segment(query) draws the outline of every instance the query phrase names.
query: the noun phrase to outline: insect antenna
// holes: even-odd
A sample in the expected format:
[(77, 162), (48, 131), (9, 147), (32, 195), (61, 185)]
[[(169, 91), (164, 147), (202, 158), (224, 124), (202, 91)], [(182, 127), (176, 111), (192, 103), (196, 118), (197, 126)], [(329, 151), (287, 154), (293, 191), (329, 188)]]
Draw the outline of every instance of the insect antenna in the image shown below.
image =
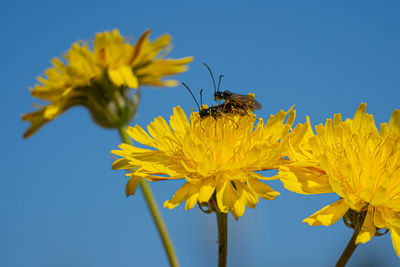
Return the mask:
[(220, 75), (219, 78), (218, 86), (217, 91), (220, 91), (220, 87), (221, 81), (224, 76), (225, 75)]
[(187, 88), (186, 89), (189, 91), (197, 105), (197, 106), (200, 111), (200, 107), (192, 92), (187, 85), (183, 82), (181, 82), (183, 86)]
[(211, 70), (209, 66), (205, 63), (203, 63), (209, 71), (210, 74), (213, 82), (215, 92), (214, 90), (215, 93), (217, 91), (216, 86), (215, 80)]
[(200, 92), (200, 102), (201, 108), (203, 104), (202, 103), (202, 97), (203, 89), (201, 89)]

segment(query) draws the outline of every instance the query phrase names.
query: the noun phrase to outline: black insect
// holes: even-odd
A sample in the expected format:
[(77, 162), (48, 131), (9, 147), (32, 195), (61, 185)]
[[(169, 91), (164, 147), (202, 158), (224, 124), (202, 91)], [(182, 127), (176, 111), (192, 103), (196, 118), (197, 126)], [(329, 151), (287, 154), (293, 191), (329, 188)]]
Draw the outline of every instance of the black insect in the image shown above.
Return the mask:
[(219, 116), (223, 114), (233, 114), (242, 115), (240, 116), (248, 115), (248, 112), (237, 106), (233, 103), (229, 102), (226, 102), (221, 104), (207, 108), (200, 109), (199, 112), (200, 117), (203, 118), (210, 116), (214, 117), (212, 118), (216, 118)]
[(213, 82), (214, 88), (214, 98), (216, 101), (225, 100), (223, 104), (227, 105), (229, 102), (236, 110), (240, 109), (247, 112), (260, 109), (262, 108), (262, 106), (255, 98), (248, 95), (234, 93), (228, 90), (222, 91), (220, 89), (221, 78), (225, 76), (221, 75), (220, 74), (218, 85), (218, 87), (216, 87), (215, 80), (213, 76), (212, 72), (209, 66), (205, 63), (203, 63), (207, 68), (211, 76)]
[(187, 85), (183, 82), (182, 81), (182, 85), (189, 91), (193, 98), (199, 110), (199, 115), (201, 119), (212, 116), (210, 117), (216, 118), (222, 114), (230, 113), (231, 114), (235, 114), (246, 115), (249, 114), (242, 109), (237, 107), (236, 107), (234, 103), (227, 102), (214, 106), (212, 106), (208, 108), (202, 108), (202, 95), (203, 89), (201, 89), (200, 94), (200, 106), (199, 104), (194, 96), (192, 92)]
[(187, 85), (183, 82), (182, 81), (182, 85), (189, 91), (193, 98), (199, 110), (199, 114), (200, 118), (205, 118), (211, 116), (215, 118), (217, 118), (220, 114), (224, 113), (223, 107), (222, 104), (221, 104), (217, 106), (212, 106), (208, 108), (202, 108), (202, 95), (203, 89), (200, 90), (200, 101), (201, 107), (194, 96), (192, 92)]

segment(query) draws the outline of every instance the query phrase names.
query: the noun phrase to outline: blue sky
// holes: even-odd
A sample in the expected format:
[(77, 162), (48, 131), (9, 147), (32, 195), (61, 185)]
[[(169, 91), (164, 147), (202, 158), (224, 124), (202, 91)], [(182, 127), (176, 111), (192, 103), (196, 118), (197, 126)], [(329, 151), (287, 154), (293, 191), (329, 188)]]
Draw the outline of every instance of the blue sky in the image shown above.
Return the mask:
[[(29, 125), (21, 121), (21, 114), (33, 111), (31, 104), (36, 101), (30, 96), (28, 89), (50, 64), (51, 58), (63, 54), (75, 40), (92, 40), (95, 33), (118, 28), (123, 35), (135, 39), (146, 29), (152, 29), (151, 39), (168, 32), (173, 38), (172, 57), (195, 56), (189, 71), (176, 77), (189, 84), (197, 95), (201, 87), (205, 89), (204, 102), (212, 104), (212, 83), (202, 62), (207, 62), (217, 74), (224, 73), (223, 88), (242, 93), (254, 92), (264, 108), (256, 113), (263, 117), (296, 104), (297, 115), (296, 122), (304, 122), (307, 115), (315, 125), (340, 112), (344, 118), (352, 117), (360, 102), (367, 102), (367, 112), (373, 114), (377, 124), (388, 121), (393, 109), (400, 108), (400, 4), (396, 1), (261, 1), (245, 5), (240, 1), (203, 1), (194, 4), (187, 1), (96, 1), (4, 1), (0, 10), (1, 35), (3, 39), (0, 45), (2, 88), (0, 92), (1, 140), (0, 219), (0, 266), (167, 266), (166, 258), (141, 194), (128, 198), (124, 195), (125, 179), (122, 172), (111, 170), (112, 158), (109, 152), (121, 142), (116, 131), (102, 129), (92, 122), (87, 111), (82, 108), (74, 108), (47, 125), (30, 139), (23, 140), (22, 135)], [(341, 221), (330, 227), (311, 227), (300, 221), (336, 199), (335, 195), (311, 196), (298, 195), (284, 190), (279, 181), (268, 183), (282, 195), (273, 201), (261, 200), (256, 209), (246, 211), (238, 222), (229, 217), (228, 266), (328, 266), (334, 264), (352, 233)], [(217, 258), (216, 227), (215, 216), (203, 214), (196, 208), (187, 212), (180, 206), (173, 210), (161, 209), (182, 266), (215, 266)], [(166, 89), (144, 88), (136, 123), (145, 126), (157, 116), (170, 117), (174, 106), (181, 105), (187, 112), (196, 105), (183, 87)], [(390, 235), (385, 235), (358, 247), (350, 262), (350, 266), (395, 266), (400, 264), (392, 246)], [(184, 181), (151, 183), (160, 205), (169, 198)]]

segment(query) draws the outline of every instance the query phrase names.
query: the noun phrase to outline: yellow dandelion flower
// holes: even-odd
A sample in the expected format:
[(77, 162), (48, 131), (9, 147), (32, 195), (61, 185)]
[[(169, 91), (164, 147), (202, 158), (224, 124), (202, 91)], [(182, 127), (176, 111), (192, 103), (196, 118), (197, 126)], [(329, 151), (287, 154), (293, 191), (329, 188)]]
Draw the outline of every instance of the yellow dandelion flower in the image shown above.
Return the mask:
[(54, 67), (47, 69), (42, 77), (37, 78), (39, 82), (31, 91), (32, 96), (50, 102), (47, 106), (41, 107), (36, 111), (22, 116), (23, 120), (31, 122), (31, 125), (23, 137), (29, 137), (43, 125), (57, 117), (72, 106), (81, 105), (88, 107), (94, 120), (100, 125), (107, 128), (116, 128), (131, 118), (135, 111), (137, 99), (133, 101), (126, 88), (137, 88), (144, 85), (163, 86), (174, 86), (178, 83), (173, 80), (162, 80), (164, 77), (180, 73), (187, 69), (187, 64), (192, 61), (191, 57), (176, 59), (164, 59), (160, 53), (170, 47), (171, 36), (163, 35), (153, 42), (149, 40), (149, 30), (144, 33), (133, 46), (125, 38), (121, 36), (118, 30), (114, 28), (113, 32), (96, 33), (92, 51), (87, 42), (78, 42), (73, 44), (71, 48), (64, 56), (64, 62), (56, 57), (52, 61)]
[(193, 112), (188, 120), (180, 106), (174, 108), (170, 121), (170, 125), (161, 117), (156, 118), (147, 128), (150, 136), (138, 125), (128, 128), (127, 133), (134, 140), (152, 149), (138, 147), (123, 143), (119, 146), (122, 150), (113, 150), (112, 153), (124, 157), (114, 162), (113, 169), (136, 169), (133, 173), (127, 174), (130, 178), (127, 184), (126, 191), (128, 196), (133, 194), (140, 178), (144, 178), (152, 181), (185, 179), (186, 183), (178, 189), (172, 198), (164, 203), (164, 207), (174, 208), (186, 200), (185, 209), (192, 209), (197, 203), (204, 204), (214, 200), (217, 211), (225, 213), (231, 212), (236, 219), (244, 214), (245, 207), (254, 208), (258, 202), (260, 197), (266, 199), (273, 199), (280, 194), (260, 180), (270, 179), (256, 172), (260, 170), (275, 169), (282, 156), (282, 150), (283, 146), (280, 139), (287, 134), (294, 120), (295, 112), (291, 110), (287, 112), (281, 111), (271, 116), (265, 126), (262, 119), (258, 119), (252, 114), (244, 116), (232, 114), (222, 114), (216, 119), (212, 117), (200, 118), (198, 112)]
[(353, 119), (342, 121), (341, 114), (336, 114), (333, 119), (328, 119), (325, 125), (316, 125), (316, 135), (312, 132), (309, 121), (304, 125), (299, 124), (288, 137), (288, 150), (289, 164), (280, 168), (279, 176), (285, 187), (292, 191), (303, 194), (336, 193), (340, 199), (303, 220), (313, 226), (323, 225), (328, 226), (344, 217), (345, 224), (353, 228), (357, 223), (357, 218), (363, 217), (355, 243), (366, 243), (375, 235), (380, 235), (380, 229), (390, 229), (393, 244), (396, 251), (400, 257), (400, 110), (395, 110), (392, 115), (389, 124), (383, 123), (378, 130), (371, 115), (366, 113), (366, 104), (362, 103), (357, 110)]

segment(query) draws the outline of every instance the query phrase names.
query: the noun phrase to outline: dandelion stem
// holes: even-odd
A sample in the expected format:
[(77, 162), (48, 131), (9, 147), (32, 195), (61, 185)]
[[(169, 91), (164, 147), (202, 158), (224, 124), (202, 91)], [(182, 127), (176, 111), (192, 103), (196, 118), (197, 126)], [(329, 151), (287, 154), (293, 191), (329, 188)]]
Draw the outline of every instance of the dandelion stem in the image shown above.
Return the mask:
[(216, 213), (217, 218), (218, 230), (218, 267), (225, 267), (227, 262), (227, 233), (228, 235), (227, 226), (227, 213), (217, 212)]
[[(142, 191), (151, 214), (163, 243), (171, 267), (178, 267), (179, 263), (171, 240), (167, 229), (164, 221), (161, 214), (157, 203), (150, 187), (149, 183), (145, 180), (141, 178), (140, 184)], [(131, 144), (131, 140), (126, 132), (126, 127), (120, 127), (118, 128), (122, 141), (128, 144)]]
[(356, 216), (357, 216), (353, 234), (351, 238), (335, 266), (338, 267), (344, 267), (347, 263), (350, 258), (357, 247), (356, 241), (357, 237), (360, 232), (366, 216), (367, 211), (363, 212), (359, 212)]

